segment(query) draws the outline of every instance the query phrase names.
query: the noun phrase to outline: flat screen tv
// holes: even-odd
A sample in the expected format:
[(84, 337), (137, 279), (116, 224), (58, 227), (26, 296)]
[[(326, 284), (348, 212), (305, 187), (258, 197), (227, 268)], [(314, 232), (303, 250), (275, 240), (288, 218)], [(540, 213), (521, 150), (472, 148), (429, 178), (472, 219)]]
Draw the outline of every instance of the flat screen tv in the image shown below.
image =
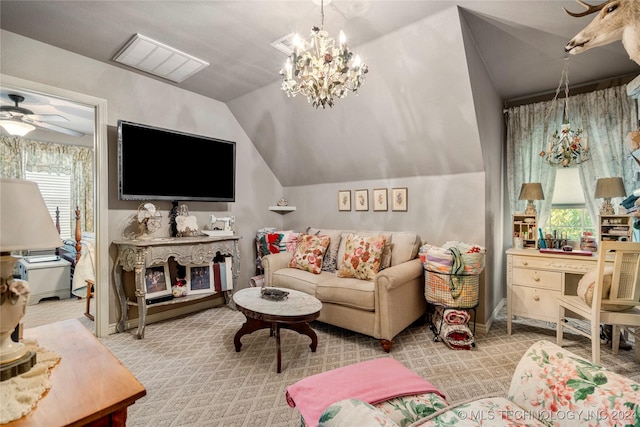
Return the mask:
[(195, 135), (126, 121), (118, 120), (118, 195), (120, 200), (151, 200), (231, 202), (235, 201), (235, 168), (236, 146), (235, 142)]

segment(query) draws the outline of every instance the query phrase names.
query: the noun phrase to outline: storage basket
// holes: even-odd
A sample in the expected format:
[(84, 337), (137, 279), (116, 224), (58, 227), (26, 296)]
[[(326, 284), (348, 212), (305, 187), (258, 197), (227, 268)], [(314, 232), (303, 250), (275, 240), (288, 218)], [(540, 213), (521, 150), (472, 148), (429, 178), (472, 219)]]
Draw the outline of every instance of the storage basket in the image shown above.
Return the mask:
[(452, 308), (473, 308), (477, 306), (479, 301), (479, 275), (455, 275), (432, 272), (425, 268), (425, 298), (428, 303), (446, 306)]

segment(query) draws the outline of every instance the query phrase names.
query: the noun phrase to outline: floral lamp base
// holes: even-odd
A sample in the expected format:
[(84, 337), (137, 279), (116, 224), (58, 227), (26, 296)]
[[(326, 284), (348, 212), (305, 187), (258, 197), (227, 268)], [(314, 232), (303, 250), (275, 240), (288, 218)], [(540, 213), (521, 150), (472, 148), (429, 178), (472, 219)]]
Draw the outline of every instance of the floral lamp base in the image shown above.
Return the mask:
[(13, 332), (25, 313), (29, 295), (29, 288), (27, 282), (20, 280), (15, 280), (10, 277), (17, 258), (5, 254), (1, 258), (0, 272), (2, 281), (0, 285), (0, 380), (5, 380), (25, 372), (35, 365), (36, 357), (34, 352), (28, 352), (23, 343), (14, 341), (11, 336)]

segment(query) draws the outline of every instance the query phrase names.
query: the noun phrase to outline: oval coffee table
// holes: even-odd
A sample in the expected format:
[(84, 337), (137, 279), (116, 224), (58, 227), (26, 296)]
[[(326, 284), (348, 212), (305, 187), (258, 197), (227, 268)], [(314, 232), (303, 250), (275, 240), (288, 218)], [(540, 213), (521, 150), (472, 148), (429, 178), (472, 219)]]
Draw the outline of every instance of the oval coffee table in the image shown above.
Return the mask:
[(323, 304), (314, 297), (305, 293), (291, 289), (271, 288), (289, 292), (287, 299), (280, 301), (267, 300), (261, 297), (261, 287), (252, 287), (241, 290), (233, 294), (233, 300), (237, 308), (247, 319), (235, 336), (234, 341), (236, 352), (240, 351), (242, 344), (240, 340), (242, 336), (261, 329), (269, 328), (276, 339), (277, 357), (277, 373), (281, 373), (281, 357), (280, 328), (284, 328), (294, 330), (311, 338), (310, 350), (315, 353), (317, 346), (317, 336), (307, 323), (318, 318)]

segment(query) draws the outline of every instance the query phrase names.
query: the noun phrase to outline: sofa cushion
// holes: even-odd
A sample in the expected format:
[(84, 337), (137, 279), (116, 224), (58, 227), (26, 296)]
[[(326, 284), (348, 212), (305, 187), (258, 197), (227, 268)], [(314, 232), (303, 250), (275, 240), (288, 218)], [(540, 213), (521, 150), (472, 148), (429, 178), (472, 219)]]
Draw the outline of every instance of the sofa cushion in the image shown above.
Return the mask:
[(640, 385), (623, 376), (584, 359), (548, 341), (543, 340), (533, 344), (524, 354), (514, 372), (508, 394), (509, 399), (526, 411), (531, 411), (535, 415), (540, 414), (548, 417), (557, 415), (572, 414), (572, 425), (596, 425), (598, 420), (592, 417), (595, 413), (606, 425), (638, 425), (640, 421), (639, 403), (640, 399)]
[(348, 306), (367, 311), (375, 311), (375, 303), (374, 282), (352, 278), (339, 278), (334, 274), (329, 275), (331, 276), (316, 282), (316, 298), (323, 302)]
[(391, 241), (393, 244), (391, 252), (391, 266), (398, 265), (416, 258), (421, 244), (421, 239), (417, 234), (409, 232), (392, 232)]
[(342, 266), (338, 271), (338, 277), (354, 277), (360, 279), (373, 281), (380, 268), (382, 255), (386, 240), (385, 235), (369, 236), (363, 236), (354, 234), (350, 234), (347, 238)]
[(341, 230), (325, 229), (320, 229), (308, 227), (306, 231), (307, 234), (330, 236), (330, 242), (323, 259), (322, 271), (333, 272), (337, 271), (337, 261), (338, 251), (341, 239), (342, 232)]
[(324, 272), (320, 272), (320, 274), (314, 274), (307, 271), (291, 268), (285, 268), (277, 270), (273, 273), (271, 286), (280, 287), (297, 290), (315, 296), (318, 283), (322, 282), (335, 277), (335, 274)]
[(304, 270), (316, 274), (320, 273), (322, 266), (322, 261), (331, 239), (327, 236), (322, 236), (308, 235), (304, 234), (299, 236), (297, 245), (288, 267)]

